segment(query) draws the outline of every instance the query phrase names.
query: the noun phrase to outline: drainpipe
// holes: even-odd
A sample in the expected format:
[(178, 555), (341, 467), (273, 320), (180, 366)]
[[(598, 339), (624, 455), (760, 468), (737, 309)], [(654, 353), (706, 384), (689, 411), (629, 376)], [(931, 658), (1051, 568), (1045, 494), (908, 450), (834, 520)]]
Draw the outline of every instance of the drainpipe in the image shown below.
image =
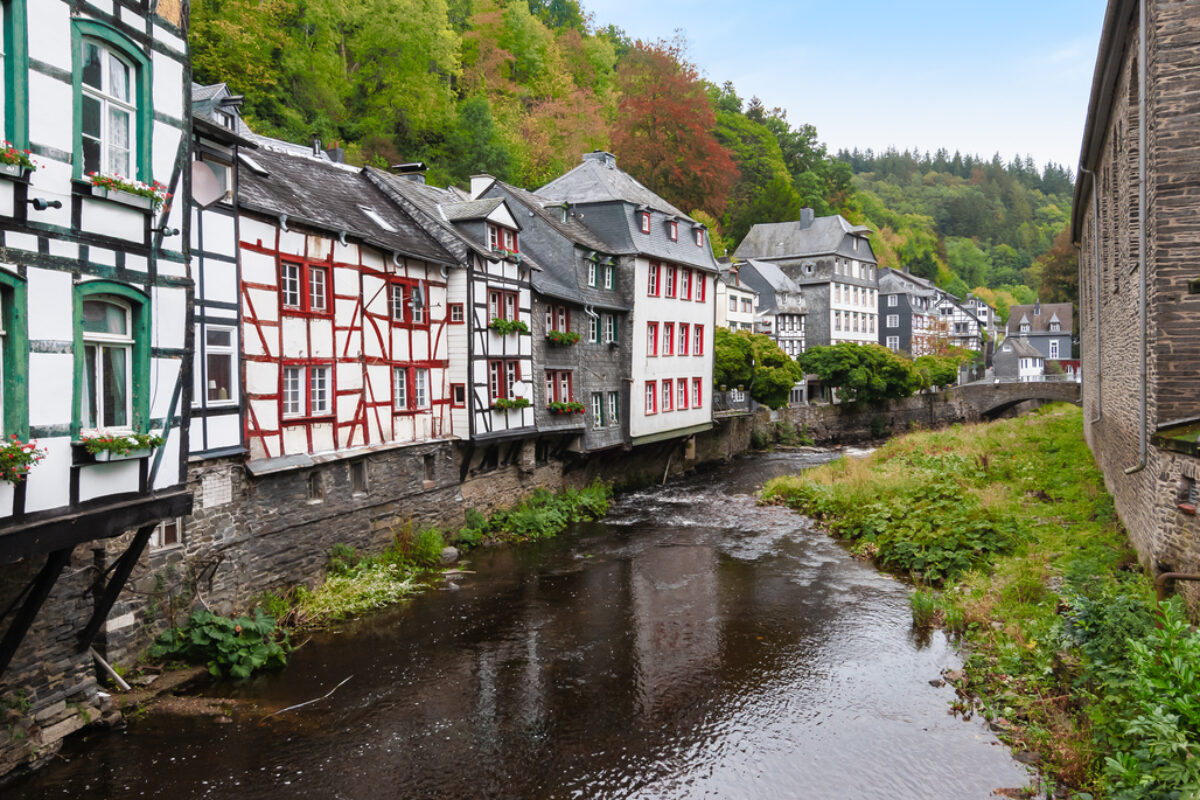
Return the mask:
[(1168, 597), (1167, 585), (1168, 581), (1179, 581), (1179, 580), (1200, 582), (1200, 574), (1177, 572), (1165, 572), (1158, 575), (1155, 580), (1156, 597), (1158, 602), (1163, 602)]
[(1146, 208), (1147, 120), (1146, 116), (1147, 66), (1147, 0), (1139, 0), (1139, 95), (1138, 99), (1139, 115), (1138, 135), (1139, 139), (1139, 192), (1138, 196), (1139, 216), (1138, 248), (1139, 270), (1139, 339), (1140, 415), (1139, 462), (1125, 470), (1126, 475), (1134, 474), (1145, 469), (1148, 458), (1148, 431), (1147, 408), (1148, 393), (1147, 378), (1147, 275), (1146, 252)]
[(1096, 173), (1080, 165), (1080, 171), (1091, 176), (1093, 206), (1092, 210), (1093, 254), (1092, 259), (1094, 279), (1093, 291), (1094, 309), (1094, 321), (1096, 329), (1096, 342), (1095, 355), (1097, 367), (1097, 415), (1090, 422), (1095, 425), (1103, 419), (1102, 392), (1103, 375), (1102, 370), (1102, 347), (1100, 301), (1101, 286), (1099, 252), (1099, 213), (1098, 186)]

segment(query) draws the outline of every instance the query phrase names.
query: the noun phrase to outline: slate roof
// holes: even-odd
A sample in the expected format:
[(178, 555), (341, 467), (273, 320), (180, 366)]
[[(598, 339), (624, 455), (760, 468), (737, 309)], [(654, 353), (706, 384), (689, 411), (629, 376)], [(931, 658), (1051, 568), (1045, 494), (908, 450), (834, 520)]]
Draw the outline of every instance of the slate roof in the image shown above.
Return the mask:
[[(457, 261), (445, 248), (427, 234), (413, 218), (399, 209), (356, 168), (334, 163), (324, 157), (313, 156), (308, 148), (297, 154), (295, 146), (279, 147), (274, 140), (257, 137), (261, 146), (253, 155), (253, 162), (266, 171), (266, 175), (252, 169), (240, 170), (239, 205), (245, 209), (275, 216), (286, 214), (293, 223), (301, 223), (334, 234), (342, 232), (373, 246), (441, 264), (453, 265)], [(392, 231), (363, 212), (363, 207), (371, 209)]]
[[(1073, 307), (1071, 303), (1049, 303), (1040, 305), (1040, 314), (1034, 314), (1036, 305), (1015, 305), (1010, 307), (1007, 329), (1009, 335), (1045, 334), (1050, 333), (1070, 335), (1073, 329)], [(1057, 318), (1062, 331), (1053, 332), (1049, 330), (1049, 324)], [(1020, 327), (1022, 320), (1030, 323), (1030, 330), (1022, 334)]]
[[(581, 204), (602, 203), (620, 201), (640, 205), (676, 216), (688, 222), (695, 222), (689, 216), (653, 192), (624, 171), (615, 167), (615, 156), (603, 153), (585, 154), (583, 162), (573, 169), (536, 190), (536, 194), (549, 199)], [(612, 166), (608, 166), (608, 161), (602, 156), (610, 156)]]
[(454, 202), (449, 202), (441, 205), (442, 211), (446, 219), (451, 222), (479, 219), (484, 219), (503, 203), (501, 199), (494, 198)]
[(565, 222), (562, 218), (560, 206), (550, 199), (497, 180), (493, 183), (511, 196), (527, 210), (534, 214), (565, 237), (582, 246), (601, 253), (611, 254), (608, 244), (596, 236), (581, 220), (577, 214), (569, 214)]
[(933, 297), (944, 293), (930, 281), (910, 273), (890, 268), (881, 268), (879, 274), (880, 292), (884, 294), (895, 293), (896, 290), (922, 297)]
[[(253, 133), (241, 119), (240, 113), (236, 108), (222, 109), (221, 100), (233, 96), (225, 83), (203, 85), (192, 82), (191, 87), (192, 122), (203, 134), (227, 143), (253, 148), (258, 146)], [(217, 110), (224, 110), (234, 116), (235, 128), (230, 130), (216, 116)]]
[(1017, 357), (1024, 358), (1034, 358), (1044, 360), (1045, 358), (1036, 348), (1027, 341), (1018, 337), (1011, 337), (1006, 339), (1000, 344), (997, 352), (1013, 352)]
[(853, 225), (839, 215), (816, 217), (807, 227), (799, 221), (755, 224), (735, 251), (736, 256), (746, 258), (768, 258), (775, 259), (838, 255), (872, 263), (877, 263), (868, 243), (866, 250), (855, 250), (850, 244), (849, 234), (859, 235), (864, 243), (871, 230), (865, 226)]
[[(807, 312), (801, 287), (790, 278), (774, 263), (752, 259), (738, 264), (741, 282), (760, 296), (760, 310), (769, 310), (778, 313), (789, 313), (802, 314)], [(780, 301), (779, 296), (786, 293), (790, 299), (785, 303)]]

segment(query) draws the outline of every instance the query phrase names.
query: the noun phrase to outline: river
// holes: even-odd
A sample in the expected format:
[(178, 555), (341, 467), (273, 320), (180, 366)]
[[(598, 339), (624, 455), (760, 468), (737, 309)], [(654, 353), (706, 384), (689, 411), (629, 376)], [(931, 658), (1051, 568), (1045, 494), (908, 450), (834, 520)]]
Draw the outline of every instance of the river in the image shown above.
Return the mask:
[[(622, 495), (603, 521), (577, 526), (550, 541), (473, 551), (458, 589), (436, 589), (384, 613), (319, 635), (295, 653), (284, 672), (255, 680), (233, 692), (249, 709), (234, 712), (232, 722), (151, 713), (120, 731), (76, 736), (53, 764), (3, 791), (4, 798), (345, 798), (349, 800), (464, 798), (872, 798), (892, 800), (984, 800), (995, 788), (1027, 785), (1029, 776), (978, 720), (966, 722), (948, 713), (953, 691), (929, 682), (961, 662), (941, 632), (920, 636), (911, 630), (907, 586), (863, 563), (787, 509), (757, 506), (753, 494), (771, 476), (795, 472), (835, 457), (827, 451), (804, 451), (753, 456), (658, 488)], [(267, 714), (323, 695), (349, 677), (328, 699), (266, 718)]]

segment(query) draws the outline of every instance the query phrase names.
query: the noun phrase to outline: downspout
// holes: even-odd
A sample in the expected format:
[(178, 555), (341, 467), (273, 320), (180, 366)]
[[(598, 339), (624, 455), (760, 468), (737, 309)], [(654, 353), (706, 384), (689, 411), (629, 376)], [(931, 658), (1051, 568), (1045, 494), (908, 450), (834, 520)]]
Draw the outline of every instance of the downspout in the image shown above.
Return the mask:
[(1097, 385), (1096, 389), (1097, 409), (1097, 415), (1090, 422), (1095, 425), (1103, 419), (1102, 388), (1103, 377), (1101, 351), (1102, 345), (1100, 303), (1101, 282), (1100, 275), (1099, 246), (1099, 213), (1098, 186), (1096, 173), (1080, 165), (1080, 171), (1091, 176), (1093, 205), (1092, 212), (1093, 249), (1092, 261), (1094, 277), (1093, 291), (1094, 309), (1094, 322), (1096, 330), (1096, 341), (1095, 356), (1097, 368)]
[(1148, 457), (1148, 431), (1147, 408), (1148, 402), (1147, 367), (1147, 275), (1146, 252), (1146, 217), (1147, 203), (1146, 194), (1147, 134), (1146, 100), (1147, 84), (1147, 0), (1139, 0), (1139, 96), (1138, 100), (1139, 116), (1138, 134), (1139, 140), (1139, 192), (1138, 196), (1139, 216), (1138, 244), (1140, 349), (1139, 356), (1140, 401), (1139, 462), (1125, 470), (1125, 475), (1134, 474), (1146, 468)]

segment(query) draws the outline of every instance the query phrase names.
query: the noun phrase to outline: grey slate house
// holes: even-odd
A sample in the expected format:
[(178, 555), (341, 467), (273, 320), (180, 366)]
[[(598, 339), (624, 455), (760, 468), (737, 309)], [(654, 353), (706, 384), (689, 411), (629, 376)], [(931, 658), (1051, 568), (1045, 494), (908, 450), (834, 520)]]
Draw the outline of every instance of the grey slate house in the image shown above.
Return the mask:
[(779, 266), (770, 262), (751, 259), (738, 265), (742, 283), (754, 290), (759, 295), (758, 332), (767, 334), (794, 360), (805, 351), (806, 301), (800, 286), (786, 275)]
[(877, 301), (878, 289), (877, 262), (867, 238), (871, 231), (865, 226), (853, 225), (839, 215), (815, 217), (812, 209), (802, 209), (800, 221), (754, 225), (736, 250), (735, 257), (742, 259), (755, 259), (775, 264), (803, 290), (807, 307), (807, 346), (829, 345), (841, 342), (874, 343), (878, 338)]
[(1021, 305), (1011, 306), (1006, 333), (1008, 337), (1019, 337), (1027, 340), (1048, 360), (1071, 359), (1072, 351), (1071, 342), (1073, 326), (1073, 308), (1071, 303), (1060, 303), (1042, 304), (1036, 302), (1032, 305)]
[(934, 352), (934, 341), (943, 331), (944, 326), (934, 315), (934, 307), (939, 297), (938, 291), (932, 283), (908, 272), (883, 267), (879, 272), (879, 293), (878, 312), (880, 321), (878, 342), (891, 350), (907, 354), (914, 358)]
[[(543, 380), (534, 382), (534, 407), (541, 454), (560, 449), (585, 453), (629, 444), (628, 422), (631, 342), (629, 316), (632, 309), (633, 277), (618, 268), (620, 259), (562, 203), (548, 200), (495, 179), (485, 183), (479, 175), (473, 181), (473, 191), (482, 188), (479, 198), (505, 199), (522, 223), (522, 251), (536, 259), (542, 270), (533, 272), (533, 364)], [(568, 398), (583, 404), (585, 413), (552, 413), (548, 404)], [(570, 332), (580, 338), (573, 344), (565, 343), (559, 334)]]
[(618, 284), (633, 283), (630, 346), (632, 390), (628, 418), (631, 443), (635, 445), (690, 435), (712, 427), (711, 390), (713, 335), (715, 324), (715, 279), (719, 271), (705, 227), (618, 168), (616, 157), (608, 152), (585, 153), (581, 164), (534, 193), (563, 207), (605, 245), (605, 252), (617, 257)]
[(997, 347), (994, 357), (994, 376), (999, 380), (1028, 382), (1043, 380), (1045, 359), (1043, 355), (1026, 340), (1012, 336)]

